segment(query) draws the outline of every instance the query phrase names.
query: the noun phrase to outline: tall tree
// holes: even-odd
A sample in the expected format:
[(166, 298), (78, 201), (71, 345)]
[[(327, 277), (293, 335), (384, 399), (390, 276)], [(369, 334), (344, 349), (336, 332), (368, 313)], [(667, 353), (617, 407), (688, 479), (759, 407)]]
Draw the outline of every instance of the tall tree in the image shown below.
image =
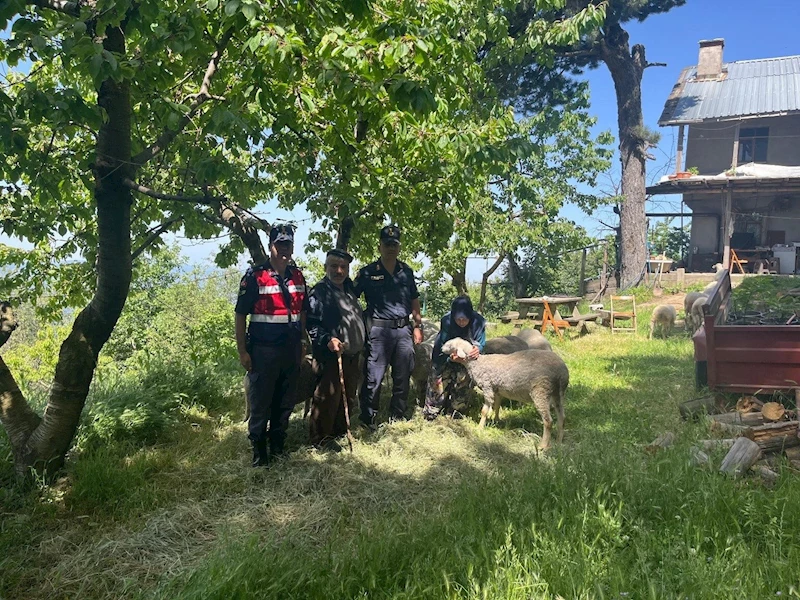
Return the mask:
[[(613, 80), (617, 99), (622, 202), (620, 209), (621, 247), (621, 286), (628, 287), (637, 284), (643, 275), (646, 263), (646, 220), (645, 213), (646, 163), (649, 147), (658, 142), (658, 135), (645, 127), (642, 114), (641, 85), (645, 68), (659, 64), (647, 62), (643, 44), (630, 45), (629, 35), (622, 25), (633, 20), (641, 21), (651, 15), (665, 12), (684, 4), (687, 0), (564, 0), (556, 4), (555, 14), (568, 17), (593, 6), (606, 5), (605, 18), (600, 27), (582, 38), (578, 44), (564, 44), (548, 70), (540, 63), (528, 63), (519, 68), (510, 63), (493, 74), (504, 83), (503, 90), (518, 106), (527, 107), (540, 101), (552, 93), (564, 93), (568, 88), (569, 75), (585, 68), (595, 68), (602, 62), (607, 66)], [(509, 16), (513, 30), (524, 31), (534, 23), (545, 22), (553, 18), (553, 12), (528, 1), (522, 0)]]
[[(51, 473), (60, 468), (78, 425), (100, 351), (116, 325), (129, 292), (133, 261), (158, 247), (162, 234), (181, 228), (188, 237), (210, 237), (227, 227), (236, 234), (217, 258), (220, 265), (230, 265), (245, 248), (256, 263), (266, 259), (258, 231), (268, 225), (250, 212), (257, 200), (276, 196), (285, 207), (305, 202), (312, 213), (327, 219), (326, 230), (346, 229), (347, 219), (362, 218), (365, 226), (347, 231), (358, 243), (360, 233), (386, 217), (413, 217), (412, 238), (420, 249), (426, 239), (432, 249), (445, 245), (452, 229), (448, 216), (453, 203), (469, 203), (487, 178), (528, 150), (519, 137), (513, 111), (499, 102), (482, 102), (492, 92), (475, 60), (477, 49), (489, 40), (499, 52), (547, 47), (551, 38), (576, 41), (603, 15), (594, 9), (520, 34), (517, 49), (498, 13), (510, 3), (485, 0), (453, 0), (448, 2), (333, 0), (263, 2), (259, 0), (12, 0), (0, 3), (0, 29), (10, 25), (10, 35), (0, 41), (0, 60), (14, 68), (0, 90), (0, 230), (34, 245), (30, 251), (0, 245), (0, 295), (17, 301), (41, 299), (53, 313), (66, 306), (82, 306), (62, 347), (46, 409), (41, 417), (30, 406), (0, 357), (0, 418), (10, 440), (17, 473)], [(12, 318), (4, 316), (2, 343), (10, 335)]]
[[(551, 245), (549, 252), (554, 253), (571, 248), (572, 238), (559, 234), (564, 224), (557, 216), (564, 204), (574, 204), (590, 214), (601, 202), (597, 197), (581, 192), (581, 186), (593, 186), (598, 175), (609, 167), (610, 150), (606, 147), (614, 138), (607, 132), (594, 139), (590, 129), (597, 121), (588, 114), (588, 94), (585, 83), (572, 86), (573, 96), (563, 97), (560, 106), (553, 103), (542, 104), (534, 116), (517, 120), (532, 148), (529, 154), (512, 163), (486, 186), (471, 204), (455, 208), (454, 235), (448, 247), (434, 257), (432, 277), (443, 271), (449, 274), (458, 293), (466, 293), (466, 262), (469, 255), (494, 255), (509, 260), (509, 274), (515, 275), (517, 261), (521, 259), (520, 249)], [(521, 285), (514, 289), (522, 294), (525, 287)]]

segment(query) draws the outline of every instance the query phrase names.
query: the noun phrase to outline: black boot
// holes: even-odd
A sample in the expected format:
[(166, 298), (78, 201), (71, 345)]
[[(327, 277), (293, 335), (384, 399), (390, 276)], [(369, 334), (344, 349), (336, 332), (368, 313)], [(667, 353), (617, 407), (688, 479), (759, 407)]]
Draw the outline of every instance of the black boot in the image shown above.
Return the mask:
[(262, 441), (253, 442), (253, 459), (252, 466), (255, 467), (267, 466), (269, 463), (269, 457), (267, 451), (266, 440), (260, 440)]
[(273, 458), (277, 458), (285, 454), (285, 437), (281, 436), (275, 436), (270, 438), (270, 453)]

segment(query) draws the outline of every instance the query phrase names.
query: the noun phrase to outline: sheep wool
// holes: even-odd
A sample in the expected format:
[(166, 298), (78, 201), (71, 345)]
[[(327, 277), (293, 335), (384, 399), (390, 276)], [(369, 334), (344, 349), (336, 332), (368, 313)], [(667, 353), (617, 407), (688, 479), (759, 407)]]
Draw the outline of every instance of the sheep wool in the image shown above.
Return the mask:
[[(550, 446), (552, 425), (551, 406), (556, 410), (558, 426), (558, 441), (562, 442), (564, 430), (564, 411), (565, 395), (569, 382), (569, 371), (565, 363), (556, 353), (546, 350), (532, 350), (528, 349), (510, 354), (483, 355), (466, 363), (466, 367), (473, 380), (484, 396), (484, 405), (481, 412), (480, 426), (484, 427), (489, 413), (493, 410), (495, 419), (498, 419), (501, 398), (534, 404), (542, 419), (544, 427), (540, 448), (544, 449)], [(466, 355), (469, 351), (470, 343), (460, 338), (455, 338), (443, 344), (442, 351), (447, 354), (455, 352)]]

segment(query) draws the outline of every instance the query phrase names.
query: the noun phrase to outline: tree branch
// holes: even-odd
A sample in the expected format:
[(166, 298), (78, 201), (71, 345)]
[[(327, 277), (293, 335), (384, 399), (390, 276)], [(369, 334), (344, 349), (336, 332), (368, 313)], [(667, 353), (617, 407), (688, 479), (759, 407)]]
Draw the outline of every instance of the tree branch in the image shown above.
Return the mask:
[(0, 347), (4, 345), (18, 325), (18, 323), (13, 313), (11, 306), (8, 302), (2, 301), (4, 302), (0, 302)]
[(492, 266), (487, 271), (483, 273), (482, 278), (478, 311), (483, 312), (485, 308), (487, 287), (489, 277), (499, 268), (506, 256), (505, 252), (501, 251)]
[[(23, 448), (32, 433), (41, 422), (41, 418), (33, 411), (21, 392), (5, 362), (0, 356), (0, 422), (5, 429), (10, 444), (15, 456), (22, 453)], [(17, 322), (14, 316), (10, 304), (6, 302), (0, 302), (0, 347), (4, 344), (17, 326)], [(23, 470), (18, 463), (16, 464), (18, 474)]]
[(219, 222), (241, 238), (250, 253), (253, 263), (257, 265), (265, 263), (268, 258), (258, 234), (258, 229), (262, 228), (267, 223), (263, 220), (249, 215), (242, 209), (235, 205), (227, 206), (220, 203), (217, 208)]
[(209, 62), (198, 93), (189, 96), (192, 100), (188, 113), (182, 117), (176, 129), (165, 129), (154, 143), (132, 158), (132, 162), (140, 167), (158, 154), (165, 150), (192, 119), (206, 101), (210, 99), (220, 100), (223, 98), (210, 95), (211, 81), (218, 68), (220, 59), (224, 51), (234, 34), (234, 29), (230, 28), (224, 33), (220, 42), (216, 44), (216, 49)]
[(183, 220), (184, 216), (177, 216), (168, 220), (156, 227), (144, 242), (135, 250), (131, 253), (131, 261), (134, 261), (144, 250), (155, 242), (164, 233), (168, 230), (170, 226)]
[(156, 199), (171, 201), (175, 201), (202, 204), (212, 206), (222, 202), (227, 202), (227, 198), (223, 197), (218, 197), (206, 195), (198, 196), (189, 196), (175, 195), (162, 193), (137, 183), (127, 178), (122, 182), (125, 187)]
[(668, 67), (667, 63), (657, 62), (648, 62), (645, 64), (645, 68), (656, 67)]

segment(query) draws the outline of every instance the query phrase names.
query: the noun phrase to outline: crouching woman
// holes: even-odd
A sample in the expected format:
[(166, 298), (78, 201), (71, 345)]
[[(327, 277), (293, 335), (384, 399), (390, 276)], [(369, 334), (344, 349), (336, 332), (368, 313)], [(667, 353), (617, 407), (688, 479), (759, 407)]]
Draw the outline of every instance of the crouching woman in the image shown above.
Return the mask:
[[(441, 319), (440, 332), (435, 342), (432, 354), (432, 369), (428, 381), (424, 411), (425, 419), (432, 420), (440, 414), (450, 415), (459, 419), (466, 410), (466, 391), (469, 379), (464, 366), (465, 361), (477, 358), (483, 350), (486, 341), (484, 317), (474, 310), (470, 299), (466, 296), (459, 296), (452, 303), (450, 312)], [(442, 347), (445, 342), (456, 337), (460, 337), (472, 343), (473, 347), (467, 359), (460, 358), (455, 353), (449, 356), (442, 353)]]

